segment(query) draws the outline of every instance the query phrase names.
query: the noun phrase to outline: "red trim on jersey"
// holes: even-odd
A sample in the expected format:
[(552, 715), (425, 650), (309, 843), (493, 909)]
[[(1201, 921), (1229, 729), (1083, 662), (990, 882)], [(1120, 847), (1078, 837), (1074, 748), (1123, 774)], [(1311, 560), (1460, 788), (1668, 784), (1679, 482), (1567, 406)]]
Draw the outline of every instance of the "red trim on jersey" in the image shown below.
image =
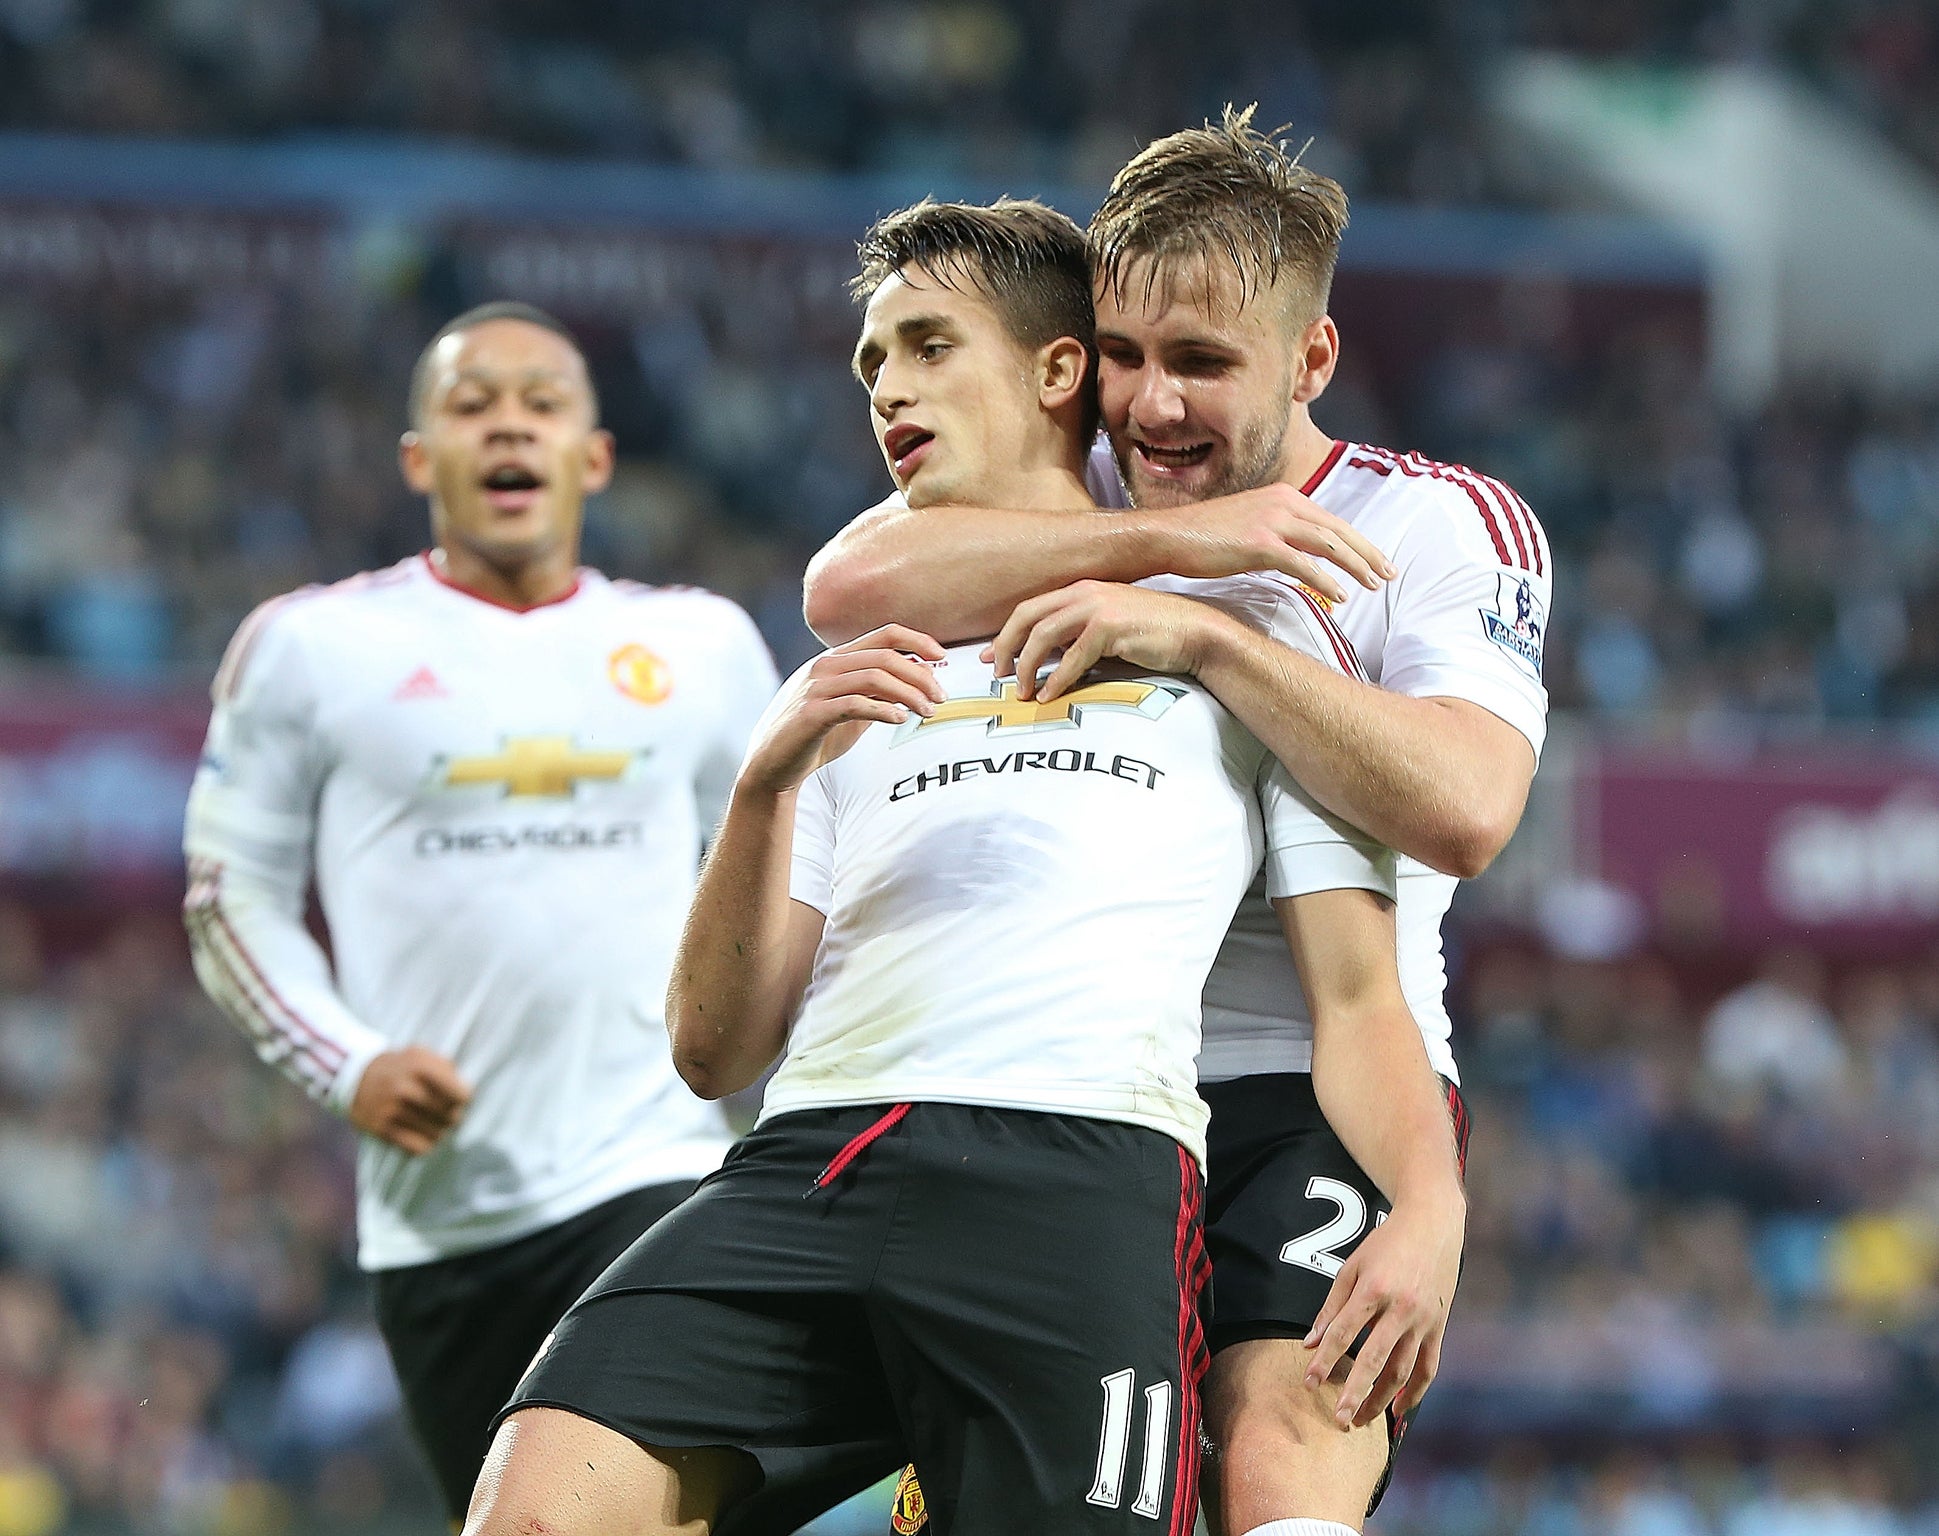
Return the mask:
[(1199, 1387), (1210, 1360), (1198, 1308), (1210, 1273), (1202, 1232), (1203, 1179), (1195, 1159), (1181, 1146), (1177, 1148), (1181, 1178), (1178, 1221), (1175, 1233), (1174, 1264), (1179, 1287), (1178, 1340), (1180, 1406), (1172, 1507), (1168, 1536), (1189, 1536), (1197, 1515), (1200, 1420)]
[(850, 1166), (859, 1155), (906, 1117), (913, 1106), (909, 1103), (898, 1103), (846, 1143), (815, 1178), (806, 1195), (811, 1196), (828, 1185)]
[(1457, 1085), (1448, 1082), (1446, 1099), (1457, 1143), (1458, 1172), (1465, 1181), (1470, 1130), (1469, 1113), (1463, 1097)]
[[(1431, 478), (1457, 487), (1467, 494), (1488, 530), (1502, 565), (1530, 569), (1530, 555), (1519, 526), (1504, 505), (1498, 510), (1483, 493), (1482, 483), (1495, 484), (1462, 467), (1426, 460), (1415, 452), (1404, 456), (1370, 445), (1361, 445), (1364, 452), (1388, 456), (1385, 461), (1356, 458), (1350, 462), (1353, 467), (1369, 469), (1384, 476), (1396, 469), (1409, 478)], [(1512, 553), (1503, 532), (1504, 522), (1521, 552), (1519, 562)]]
[[(214, 923), (263, 993), (293, 1029), (285, 1030), (294, 1048), (306, 1050), (319, 1067), (333, 1076), (347, 1058), (347, 1052), (306, 1020), (284, 1000), (257, 964), (218, 905), (214, 911)], [(295, 1037), (300, 1034), (314, 1043), (307, 1045)], [(265, 1008), (266, 1021), (275, 1024)]]
[[(223, 867), (219, 862), (198, 860), (186, 904), (201, 918), (205, 913), (213, 937), (219, 935), (246, 969), (247, 977), (218, 946), (211, 946), (210, 953), (230, 974), (244, 998), (255, 1003), (262, 1022), (290, 1042), (292, 1049), (308, 1055), (320, 1070), (333, 1077), (347, 1057), (347, 1051), (306, 1020), (283, 999), (258, 966), (224, 913), (220, 896)], [(281, 1025), (261, 999), (266, 998), (286, 1021)], [(247, 981), (252, 977), (255, 983), (255, 997)]]
[(1344, 440), (1335, 440), (1330, 450), (1319, 466), (1300, 488), (1300, 493), (1310, 497), (1329, 474), (1348, 446)]
[(238, 690), (249, 658), (273, 617), (287, 605), (326, 594), (389, 584), (404, 579), (408, 560), (379, 571), (357, 573), (331, 584), (310, 584), (262, 603), (245, 618), (225, 653), (212, 684), (212, 696), (218, 702), (227, 702)]
[(1498, 484), (1485, 477), (1476, 475), (1473, 479), (1498, 507), (1514, 541), (1519, 558), (1518, 563), (1523, 569), (1531, 569), (1531, 558), (1522, 523)]
[(1523, 498), (1504, 482), (1495, 482), (1508, 497), (1514, 507), (1518, 509), (1529, 530), (1534, 562), (1534, 569), (1537, 574), (1545, 574), (1544, 555), (1544, 536), (1539, 521)]
[(1312, 611), (1330, 642), (1342, 670), (1348, 675), (1365, 681), (1366, 675), (1352, 644), (1327, 610), (1325, 604), (1301, 584), (1295, 583), (1292, 590)]
[(274, 615), (287, 605), (325, 590), (319, 585), (309, 585), (262, 603), (246, 617), (225, 654), (212, 685), (212, 694), (219, 703), (235, 697), (248, 661)]
[(583, 581), (583, 569), (575, 571), (570, 587), (557, 595), (526, 606), (508, 603), (475, 590), (451, 578), (432, 557), (433, 551), (425, 551), (419, 557), (434, 580), (444, 587), (471, 599), (502, 610), (515, 613), (532, 612), (567, 602), (580, 592)]
[(333, 1059), (325, 1053), (318, 1041), (301, 1037), (279, 1023), (252, 990), (249, 978), (228, 951), (233, 940), (211, 922), (204, 934), (204, 954), (223, 976), (235, 994), (235, 1005), (246, 1011), (250, 1026), (249, 1033), (260, 1041), (278, 1041), (285, 1047), (299, 1071), (320, 1088), (327, 1089), (341, 1066), (341, 1059)]

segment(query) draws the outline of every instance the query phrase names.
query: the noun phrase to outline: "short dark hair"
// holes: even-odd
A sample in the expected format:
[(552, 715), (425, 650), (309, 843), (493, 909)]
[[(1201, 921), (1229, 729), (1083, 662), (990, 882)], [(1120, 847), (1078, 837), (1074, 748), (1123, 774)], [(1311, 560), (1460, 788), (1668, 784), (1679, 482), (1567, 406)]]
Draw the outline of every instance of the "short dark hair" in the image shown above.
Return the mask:
[(1278, 135), (1261, 133), (1251, 125), (1256, 105), (1240, 111), (1227, 104), (1220, 122), (1174, 133), (1147, 146), (1118, 173), (1089, 227), (1089, 242), (1098, 277), (1122, 300), (1129, 267), (1148, 260), (1147, 291), (1176, 263), (1222, 255), (1233, 264), (1246, 299), (1290, 277), (1300, 325), (1324, 314), (1348, 212), (1347, 194), (1337, 181), (1308, 168)]
[(1067, 335), (1080, 341), (1087, 354), (1087, 384), (1094, 386), (1096, 372), (1095, 315), (1090, 266), (1083, 231), (1069, 217), (1037, 200), (1003, 198), (988, 206), (925, 200), (878, 219), (858, 244), (860, 270), (849, 286), (854, 301), (864, 308), (887, 279), (912, 263), (947, 288), (964, 278), (989, 300), (1012, 339), (1031, 352)]
[[(495, 300), (474, 307), (446, 322), (423, 347), (412, 370), (408, 400), (409, 419), (413, 428), (421, 427), (432, 382), (433, 355), (444, 340), (486, 323), (509, 320), (528, 324), (550, 332), (566, 341), (585, 364), (585, 353), (577, 337), (561, 320), (535, 305), (516, 300)], [(598, 419), (599, 406), (588, 366), (587, 382), (595, 423)]]

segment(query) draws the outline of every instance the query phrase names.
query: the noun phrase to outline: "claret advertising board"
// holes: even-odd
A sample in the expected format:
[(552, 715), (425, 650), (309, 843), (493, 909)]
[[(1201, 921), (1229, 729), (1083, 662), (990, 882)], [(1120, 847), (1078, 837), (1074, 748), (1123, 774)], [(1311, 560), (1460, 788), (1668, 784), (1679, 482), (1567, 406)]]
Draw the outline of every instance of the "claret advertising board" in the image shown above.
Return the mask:
[(1594, 852), (1602, 878), (1637, 895), (1666, 933), (1751, 947), (1805, 941), (1826, 952), (1859, 955), (1910, 954), (1939, 942), (1939, 758), (1904, 749), (1815, 745), (1766, 750), (1745, 761), (1710, 761), (1687, 752), (1604, 747), (1590, 755), (1578, 782), (1579, 846)]

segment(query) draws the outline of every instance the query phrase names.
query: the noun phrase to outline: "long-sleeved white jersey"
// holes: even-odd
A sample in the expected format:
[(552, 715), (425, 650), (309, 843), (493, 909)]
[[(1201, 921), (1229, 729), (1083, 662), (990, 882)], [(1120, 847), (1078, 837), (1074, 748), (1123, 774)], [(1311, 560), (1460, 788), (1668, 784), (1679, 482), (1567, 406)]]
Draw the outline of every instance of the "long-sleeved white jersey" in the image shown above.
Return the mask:
[[(452, 1058), (475, 1094), (459, 1125), (422, 1158), (365, 1136), (358, 1157), (360, 1263), (369, 1270), (411, 1265), (512, 1241), (645, 1184), (699, 1176), (717, 1165), (731, 1136), (719, 1109), (694, 1098), (673, 1071), (662, 1017), (669, 967), (694, 886), (699, 849), (725, 801), (752, 727), (777, 685), (772, 661), (750, 619), (732, 602), (699, 590), (649, 588), (584, 571), (567, 597), (527, 611), (503, 607), (449, 584), (427, 556), (286, 596), (262, 606), (241, 627), (215, 679), (208, 744), (191, 793), (185, 838), (191, 878), (185, 910), (198, 972), (211, 995), (253, 1036), (258, 1052), (325, 1105), (346, 1110), (365, 1067), (378, 1052), (416, 1042)], [(328, 959), (303, 922), (312, 876), (330, 929)]]
[[(1532, 512), (1510, 487), (1473, 471), (1365, 444), (1338, 442), (1302, 491), (1379, 546), (1399, 570), (1399, 576), (1374, 592), (1348, 584), (1349, 597), (1328, 610), (1329, 627), (1369, 680), (1409, 696), (1458, 698), (1479, 704), (1522, 732), (1538, 756), (1545, 738), (1547, 701), (1540, 669), (1553, 586), (1548, 542)], [(1242, 902), (1205, 986), (1200, 1079), (1211, 1082), (1261, 1072), (1310, 1071), (1312, 1022), (1278, 922), (1258, 885)], [(1402, 986), (1435, 1070), (1458, 1081), (1444, 996), (1446, 977), (1441, 928), (1459, 881), (1404, 856), (1398, 862), (1397, 935)], [(1107, 445), (1101, 438), (1090, 465), (1090, 487), (1102, 504), (1122, 506), (1125, 498)]]

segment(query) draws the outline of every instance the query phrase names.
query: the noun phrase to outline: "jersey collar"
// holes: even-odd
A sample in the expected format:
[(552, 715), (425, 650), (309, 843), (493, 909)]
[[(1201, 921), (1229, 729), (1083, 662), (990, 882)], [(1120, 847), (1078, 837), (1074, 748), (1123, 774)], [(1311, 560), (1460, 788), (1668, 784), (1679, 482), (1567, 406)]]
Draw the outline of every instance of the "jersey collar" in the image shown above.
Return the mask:
[(526, 613), (568, 602), (578, 594), (584, 585), (585, 570), (582, 566), (576, 571), (571, 585), (559, 595), (534, 604), (524, 606), (508, 603), (479, 592), (451, 578), (445, 570), (436, 550), (425, 550), (420, 556), (423, 566), (436, 583), (467, 598), (507, 612)]

